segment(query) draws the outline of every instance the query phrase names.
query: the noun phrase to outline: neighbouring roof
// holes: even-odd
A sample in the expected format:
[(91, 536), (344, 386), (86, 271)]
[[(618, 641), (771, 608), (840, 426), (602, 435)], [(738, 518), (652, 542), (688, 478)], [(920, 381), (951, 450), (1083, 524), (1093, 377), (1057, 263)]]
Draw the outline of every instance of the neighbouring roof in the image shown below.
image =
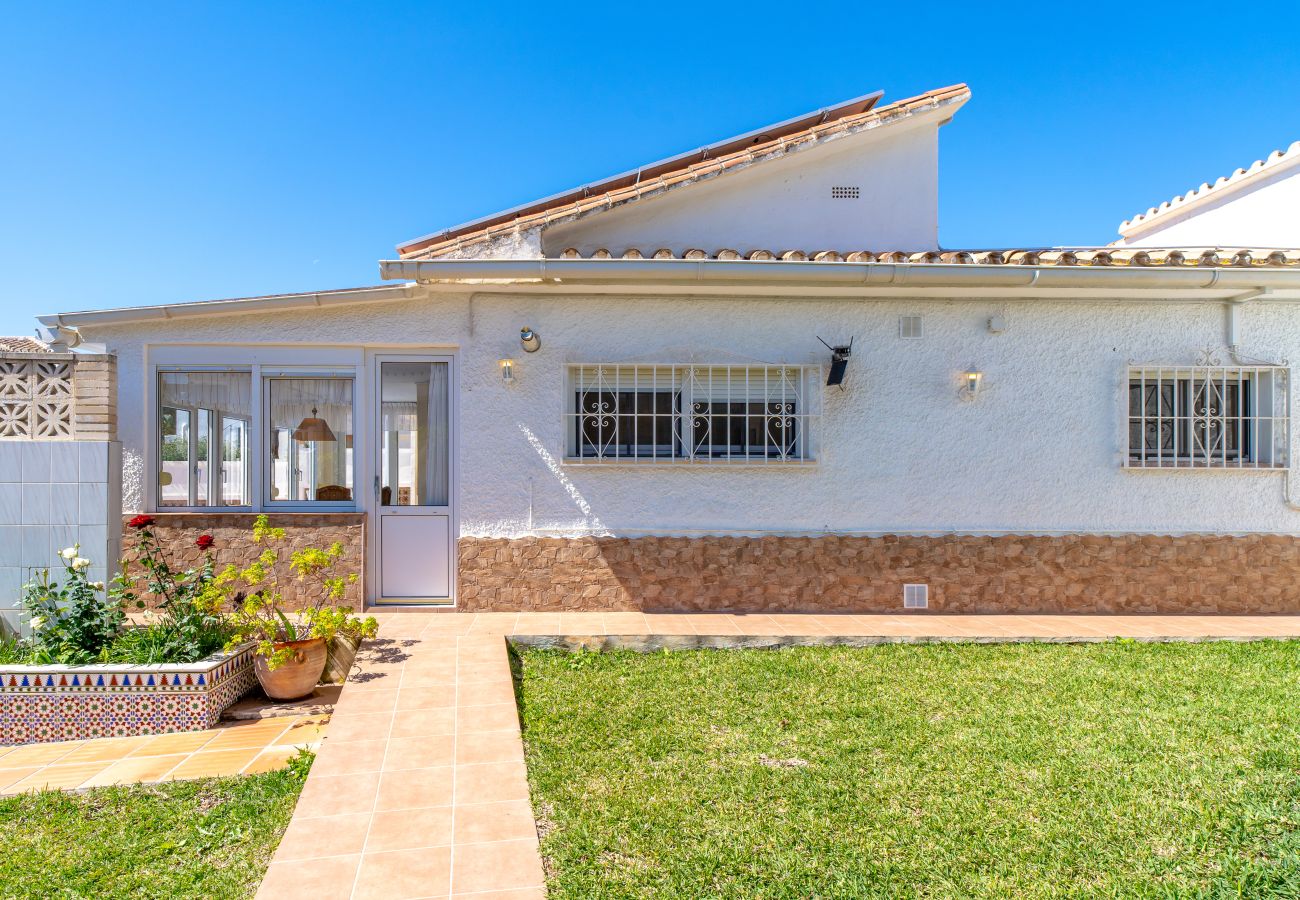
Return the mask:
[[(732, 249), (721, 249), (711, 252), (693, 248), (679, 255), (668, 249), (647, 250), (629, 249), (618, 251), (598, 249), (587, 256), (592, 259), (703, 259), (763, 261), (915, 264), (1025, 265), (1034, 266), (1201, 267), (1300, 267), (1300, 249), (1244, 248), (1135, 248), (1060, 247), (980, 250), (946, 250), (917, 252), (905, 250), (853, 251), (817, 250), (756, 250), (744, 254)], [(558, 254), (561, 259), (584, 258), (577, 249), (569, 248)]]
[(1300, 163), (1300, 141), (1296, 141), (1284, 150), (1275, 150), (1263, 160), (1257, 160), (1246, 168), (1240, 168), (1230, 175), (1218, 178), (1213, 184), (1203, 183), (1196, 189), (1175, 197), (1121, 223), (1117, 231), (1121, 234), (1121, 241), (1162, 221), (1172, 215), (1230, 194), (1262, 178)]
[(964, 103), (971, 95), (966, 84), (955, 84), (877, 108), (880, 91), (647, 166), (399, 245), (396, 250), (401, 258), (427, 259), (507, 233), (541, 226), (599, 208), (606, 208), (700, 180), (751, 162), (788, 153), (839, 135), (873, 127), (931, 109)]
[(45, 353), (52, 352), (49, 345), (35, 338), (16, 336), (0, 336), (0, 352), (37, 353)]

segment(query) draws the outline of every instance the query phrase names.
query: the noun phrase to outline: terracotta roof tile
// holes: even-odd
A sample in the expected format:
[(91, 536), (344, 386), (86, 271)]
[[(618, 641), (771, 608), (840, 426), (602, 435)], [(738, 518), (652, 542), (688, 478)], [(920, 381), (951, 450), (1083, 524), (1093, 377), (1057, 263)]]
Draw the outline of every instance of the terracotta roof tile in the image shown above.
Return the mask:
[(47, 352), (52, 352), (50, 346), (34, 338), (17, 336), (0, 336), (0, 352), (38, 353)]
[[(702, 259), (837, 263), (1014, 265), (1139, 267), (1300, 267), (1300, 248), (1281, 250), (1269, 248), (1175, 248), (1058, 247), (1054, 248), (962, 249), (935, 251), (882, 250), (786, 249), (781, 250), (757, 249), (744, 253), (732, 248), (722, 248), (711, 253), (693, 248), (679, 254), (663, 247), (652, 252), (631, 248), (615, 250), (599, 249), (586, 256), (591, 259)], [(568, 248), (558, 255), (562, 259), (580, 259), (584, 256), (577, 248)]]
[(691, 162), (692, 157), (683, 159), (680, 167), (631, 184), (620, 185), (590, 196), (577, 197), (571, 192), (513, 211), (400, 245), (397, 250), (401, 258), (429, 259), (497, 236), (548, 224), (558, 219), (580, 215), (595, 209), (611, 207), (751, 163), (760, 157), (786, 153), (832, 136), (906, 117), (920, 111), (966, 100), (971, 93), (964, 83), (927, 92), (881, 107), (807, 126), (788, 134), (712, 158)]

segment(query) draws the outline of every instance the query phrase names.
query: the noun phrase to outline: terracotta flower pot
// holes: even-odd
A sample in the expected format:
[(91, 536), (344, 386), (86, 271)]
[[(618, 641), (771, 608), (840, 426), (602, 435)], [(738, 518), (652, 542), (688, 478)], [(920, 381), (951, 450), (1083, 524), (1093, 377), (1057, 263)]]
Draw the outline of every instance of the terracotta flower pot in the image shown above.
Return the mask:
[(341, 684), (345, 681), (351, 670), (362, 639), (346, 632), (339, 632), (329, 644), (328, 651), (328, 657), (320, 683), (329, 684)]
[(288, 648), (294, 652), (289, 660), (272, 671), (268, 665), (265, 657), (255, 655), (255, 671), (261, 687), (268, 697), (277, 700), (292, 700), (304, 697), (311, 693), (320, 679), (327, 659), (327, 647), (323, 637), (275, 644), (277, 650)]

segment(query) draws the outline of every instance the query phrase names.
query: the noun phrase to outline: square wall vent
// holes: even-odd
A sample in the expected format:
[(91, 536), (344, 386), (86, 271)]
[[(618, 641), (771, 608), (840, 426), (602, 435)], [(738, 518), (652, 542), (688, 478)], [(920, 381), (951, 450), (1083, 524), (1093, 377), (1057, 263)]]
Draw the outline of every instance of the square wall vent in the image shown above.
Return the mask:
[(903, 605), (905, 609), (928, 609), (928, 584), (903, 584)]
[(831, 195), (832, 199), (860, 199), (860, 187), (856, 186), (833, 186), (831, 189)]
[(907, 315), (899, 317), (899, 337), (907, 339), (920, 339), (923, 335), (923, 324), (922, 317), (918, 315)]

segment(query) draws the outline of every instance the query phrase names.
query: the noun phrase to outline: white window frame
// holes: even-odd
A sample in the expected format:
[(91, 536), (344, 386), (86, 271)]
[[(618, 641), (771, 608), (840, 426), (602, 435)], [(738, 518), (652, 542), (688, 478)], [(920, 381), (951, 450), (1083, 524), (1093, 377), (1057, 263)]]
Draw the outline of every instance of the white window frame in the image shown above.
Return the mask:
[[(369, 421), (368, 386), (364, 347), (331, 345), (311, 346), (272, 344), (145, 344), (141, 377), (145, 407), (155, 411), (141, 433), (144, 456), (144, 508), (155, 513), (342, 512), (363, 512), (369, 508), (366, 493), (357, 486), (366, 476), (366, 454), (370, 452), (370, 437), (358, 423)], [(158, 475), (160, 460), (159, 416), (160, 412), (159, 371), (250, 371), (252, 376), (251, 431), (249, 438), (251, 507), (228, 506), (180, 507), (159, 505)], [(351, 377), (353, 381), (353, 501), (278, 501), (267, 504), (270, 443), (268, 438), (265, 376), (286, 375)]]
[[(357, 432), (359, 423), (357, 371), (353, 369), (278, 367), (262, 366), (261, 371), (262, 417), (262, 508), (266, 510), (325, 511), (351, 511), (359, 508), (360, 476)], [(351, 384), (351, 398), (353, 446), (351, 455), (352, 499), (340, 501), (306, 500), (278, 500), (271, 496), (273, 483), (271, 447), (270, 398), (271, 385), (275, 382), (296, 379), (347, 379)]]
[[(169, 364), (151, 366), (151, 390), (153, 417), (147, 428), (152, 454), (151, 473), (152, 509), (162, 512), (248, 512), (254, 507), (250, 504), (231, 505), (212, 503), (161, 506), (162, 436), (161, 428), (163, 405), (159, 379), (166, 374), (250, 374), (250, 407), (256, 408), (257, 381), (251, 367), (246, 365), (191, 365)], [(226, 419), (239, 419), (245, 422), (249, 437), (245, 451), (248, 456), (246, 462), (247, 493), (251, 501), (255, 466), (252, 456), (252, 417), (227, 416), (215, 411), (208, 412), (215, 412), (216, 428), (209, 426), (208, 495), (210, 499), (220, 494), (220, 465), (213, 465), (214, 437), (216, 450), (221, 451), (221, 422)], [(183, 407), (190, 415), (189, 466), (189, 494), (192, 499), (196, 492), (197, 407)]]
[[(1281, 366), (1186, 366), (1136, 365), (1127, 367), (1123, 390), (1124, 416), (1123, 468), (1147, 471), (1280, 471), (1288, 468), (1290, 459), (1290, 370)], [(1240, 411), (1222, 408), (1227, 397), (1235, 397)], [(1139, 446), (1134, 446), (1134, 430), (1141, 436)], [(1209, 398), (1210, 405), (1194, 401)], [(1154, 448), (1149, 446), (1154, 428)]]
[[(581, 466), (637, 465), (804, 466), (818, 462), (822, 366), (805, 364), (666, 363), (618, 362), (614, 363), (568, 363), (565, 367), (562, 412), (562, 454), (566, 465)], [(751, 418), (781, 420), (794, 429), (794, 442), (788, 452), (766, 453), (698, 452), (695, 421), (710, 415), (697, 406), (702, 403), (762, 403), (766, 409), (784, 403), (793, 392), (794, 408), (755, 416), (747, 412), (741, 415), (747, 430)], [(582, 434), (584, 420), (657, 417), (669, 417), (672, 444), (665, 453), (663, 444), (635, 445), (625, 454), (623, 445), (609, 443), (604, 452), (584, 456)], [(597, 393), (674, 393), (674, 407), (669, 413), (614, 410), (579, 410), (578, 393), (585, 389)], [(770, 386), (774, 377), (783, 388), (774, 395)], [(718, 414), (729, 422), (735, 416), (727, 412)]]

